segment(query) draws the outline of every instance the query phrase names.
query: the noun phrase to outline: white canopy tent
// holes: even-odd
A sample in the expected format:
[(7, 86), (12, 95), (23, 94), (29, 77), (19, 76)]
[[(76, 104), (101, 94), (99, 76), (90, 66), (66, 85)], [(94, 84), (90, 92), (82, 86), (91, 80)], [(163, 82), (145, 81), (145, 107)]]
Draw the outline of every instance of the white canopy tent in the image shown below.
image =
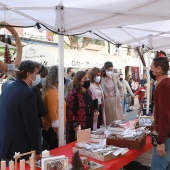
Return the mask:
[[(13, 25), (18, 25), (27, 26), (34, 25), (38, 22), (48, 28), (61, 34), (63, 34), (59, 36), (59, 77), (59, 94), (60, 98), (59, 103), (59, 117), (60, 121), (59, 136), (59, 145), (63, 145), (64, 141), (64, 120), (63, 116), (64, 110), (64, 96), (63, 77), (64, 75), (63, 70), (64, 60), (63, 35), (74, 34), (90, 31), (109, 28), (120, 27), (128, 25), (139, 24), (150, 22), (166, 20), (170, 20), (170, 16), (169, 12), (170, 6), (169, 0), (142, 0), (138, 1), (134, 0), (98, 0), (97, 3), (95, 1), (87, 0), (78, 1), (76, 0), (57, 0), (43, 1), (37, 0), (38, 1), (29, 0), (31, 1), (14, 0), (16, 1), (8, 0), (0, 0), (0, 20), (9, 23)], [(114, 39), (110, 38), (109, 34), (106, 34), (107, 39), (110, 41), (114, 41)]]

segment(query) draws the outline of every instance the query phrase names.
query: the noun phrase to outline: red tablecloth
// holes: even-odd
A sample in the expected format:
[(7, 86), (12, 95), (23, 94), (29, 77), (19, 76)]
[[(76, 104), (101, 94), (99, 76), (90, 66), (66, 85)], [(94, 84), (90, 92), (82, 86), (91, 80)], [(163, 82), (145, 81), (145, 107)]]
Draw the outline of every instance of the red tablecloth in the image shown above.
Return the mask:
[[(87, 158), (90, 160), (94, 160), (94, 161), (104, 165), (106, 167), (103, 169), (108, 170), (113, 170), (114, 167), (114, 170), (119, 170), (124, 166), (140, 156), (142, 154), (149, 150), (153, 147), (150, 141), (149, 135), (147, 138), (145, 147), (140, 150), (131, 149), (127, 152), (125, 156), (108, 161), (103, 162), (101, 161), (95, 160), (91, 158)], [(56, 156), (60, 155), (64, 155), (69, 158), (69, 163), (71, 162), (73, 154), (72, 149), (75, 145), (75, 142), (73, 142), (71, 143), (58, 148), (51, 150), (50, 153), (52, 155), (56, 155)], [(26, 170), (29, 170), (29, 166), (27, 164), (26, 166)], [(39, 170), (39, 168), (36, 168), (36, 170)], [(19, 166), (18, 165), (18, 170), (19, 170)], [(8, 168), (6, 169), (8, 170)]]

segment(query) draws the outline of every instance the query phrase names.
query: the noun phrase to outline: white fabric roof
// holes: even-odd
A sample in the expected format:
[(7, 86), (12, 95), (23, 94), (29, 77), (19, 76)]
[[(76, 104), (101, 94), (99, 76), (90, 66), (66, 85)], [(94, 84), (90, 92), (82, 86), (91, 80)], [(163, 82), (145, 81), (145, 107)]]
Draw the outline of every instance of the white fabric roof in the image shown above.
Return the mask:
[(88, 36), (93, 38), (102, 39), (95, 35), (96, 34), (111, 42), (118, 43), (124, 45), (128, 44), (129, 45), (136, 46), (140, 46), (143, 44), (148, 47), (148, 42), (149, 36), (152, 36), (152, 48), (155, 50), (170, 47), (170, 20), (167, 21), (151, 22), (152, 23), (144, 24), (132, 25), (114, 28), (103, 29), (97, 30), (92, 31), (92, 33), (87, 33), (84, 35), (82, 36)]
[[(71, 33), (75, 33), (98, 29), (111, 28), (121, 26), (136, 24), (158, 21), (166, 20), (170, 19), (169, 8), (170, 10), (170, 4), (169, 0), (142, 0), (138, 1), (134, 0), (99, 0), (95, 1), (89, 0), (80, 0), (82, 1), (74, 0), (63, 0), (64, 9), (62, 13), (62, 26), (65, 31), (65, 34)], [(44, 24), (50, 28), (58, 31), (56, 21), (58, 21), (59, 15), (57, 17), (56, 11), (56, 7), (62, 0), (51, 0), (49, 1), (35, 0), (24, 1), (20, 0), (0, 0), (0, 4), (1, 8), (0, 13), (0, 20), (2, 21), (6, 20), (6, 22), (19, 25), (33, 25), (37, 22)], [(6, 12), (6, 18), (4, 15), (4, 8)]]

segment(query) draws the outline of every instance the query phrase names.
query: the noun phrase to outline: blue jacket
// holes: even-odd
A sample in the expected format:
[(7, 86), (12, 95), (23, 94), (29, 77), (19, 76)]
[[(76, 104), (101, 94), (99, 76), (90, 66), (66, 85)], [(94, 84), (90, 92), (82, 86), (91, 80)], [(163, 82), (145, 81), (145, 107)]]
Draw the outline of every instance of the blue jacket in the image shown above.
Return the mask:
[(38, 122), (36, 100), (34, 92), (30, 89), (30, 88), (23, 80), (17, 79), (17, 80), (10, 84), (5, 88), (1, 94), (0, 99), (0, 158), (7, 159), (12, 159), (16, 151), (17, 152), (24, 153), (32, 150), (36, 150), (36, 153), (39, 154), (39, 127)]

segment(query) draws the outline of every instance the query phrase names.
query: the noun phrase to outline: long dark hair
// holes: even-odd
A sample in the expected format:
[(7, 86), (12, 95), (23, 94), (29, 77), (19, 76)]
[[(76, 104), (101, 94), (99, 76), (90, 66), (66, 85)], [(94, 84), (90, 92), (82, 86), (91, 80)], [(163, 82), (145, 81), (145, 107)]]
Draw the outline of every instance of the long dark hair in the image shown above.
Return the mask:
[(106, 70), (110, 68), (111, 67), (113, 67), (113, 63), (109, 61), (108, 61), (106, 62), (105, 62), (103, 67), (102, 68), (102, 73), (103, 77), (106, 77)]
[(79, 84), (81, 80), (87, 73), (84, 71), (78, 71), (75, 75), (73, 81), (73, 88), (78, 92), (82, 91), (81, 90), (81, 85)]

